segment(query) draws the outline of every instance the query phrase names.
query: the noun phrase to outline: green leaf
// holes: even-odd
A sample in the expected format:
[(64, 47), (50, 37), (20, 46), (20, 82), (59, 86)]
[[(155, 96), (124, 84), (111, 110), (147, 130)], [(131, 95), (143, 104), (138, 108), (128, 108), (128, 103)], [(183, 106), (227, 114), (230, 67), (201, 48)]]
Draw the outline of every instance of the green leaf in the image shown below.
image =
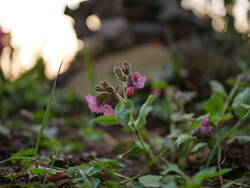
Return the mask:
[(141, 155), (147, 155), (148, 153), (146, 150), (136, 145), (133, 146), (133, 147), (129, 149), (130, 150), (125, 153), (118, 156), (123, 159), (128, 158), (132, 156)]
[(48, 121), (51, 110), (53, 104), (55, 91), (56, 89), (57, 80), (59, 76), (60, 72), (63, 62), (64, 61), (62, 61), (58, 70), (57, 76), (53, 84), (52, 88), (48, 102), (46, 109), (44, 113), (43, 120), (42, 118), (42, 123), (37, 139), (35, 149), (34, 156), (37, 157), (37, 155), (40, 145), (41, 140), (44, 133), (45, 127), (46, 129), (47, 121)]
[(95, 158), (96, 160), (97, 161), (108, 164), (109, 165), (116, 168), (121, 168), (125, 167), (123, 163), (119, 162), (118, 161), (107, 158)]
[(31, 174), (34, 175), (45, 175), (56, 174), (57, 172), (57, 170), (49, 168), (32, 168), (30, 171)]
[[(31, 148), (27, 149), (21, 150), (11, 155), (11, 158), (20, 157), (26, 157), (33, 156), (35, 152), (35, 149), (34, 148)], [(16, 160), (12, 160), (12, 163), (16, 163), (18, 161)]]
[(160, 187), (161, 185), (160, 181), (162, 178), (162, 176), (152, 175), (145, 175), (147, 176), (143, 176), (139, 178), (139, 182), (145, 186), (146, 187)]
[(86, 140), (93, 141), (101, 140), (106, 133), (104, 131), (96, 129), (90, 128), (85, 128), (83, 131), (83, 135)]
[(189, 141), (196, 139), (194, 137), (188, 134), (180, 134), (182, 135), (178, 136), (177, 141), (176, 139), (177, 147), (178, 147), (182, 144), (189, 142), (191, 142)]
[(120, 124), (126, 126), (130, 124), (131, 123), (129, 123), (132, 118), (132, 114), (134, 109), (134, 103), (130, 100), (125, 100), (127, 101), (122, 101), (118, 104), (116, 105), (115, 110), (116, 117)]
[(174, 179), (174, 177), (172, 176), (166, 176), (161, 180), (162, 186), (162, 188), (177, 188), (178, 187), (175, 182)]
[(248, 111), (247, 106), (250, 105), (250, 87), (247, 87), (247, 88), (238, 94), (236, 96), (233, 101), (233, 104), (232, 104), (234, 111), (239, 117), (243, 117)]
[(103, 183), (105, 184), (107, 188), (121, 188), (120, 184), (118, 183), (120, 182), (114, 181), (107, 181)]
[(219, 121), (226, 121), (232, 119), (234, 117), (232, 113), (229, 113), (225, 114), (221, 115), (223, 114), (217, 114), (210, 117), (213, 123), (214, 121), (215, 123)]
[(171, 116), (171, 120), (174, 122), (175, 122), (190, 121), (192, 118), (194, 114), (193, 113), (189, 113), (183, 114), (176, 112), (177, 113), (173, 113)]
[(250, 136), (246, 135), (241, 135), (243, 136), (235, 136), (234, 138), (240, 141), (241, 142), (250, 142)]
[(186, 180), (189, 180), (189, 177), (185, 174), (186, 173), (182, 171), (176, 164), (168, 162), (167, 166), (166, 167), (161, 173), (163, 175), (165, 175), (169, 173), (170, 172), (174, 172), (178, 174)]
[(154, 95), (150, 95), (147, 100), (142, 106), (140, 110), (139, 115), (136, 121), (135, 122), (135, 128), (138, 130), (139, 129), (146, 124), (146, 118), (150, 111), (152, 110), (151, 105), (154, 101), (156, 98), (156, 96)]
[(232, 170), (230, 169), (223, 169), (218, 172), (216, 172), (216, 168), (214, 167), (210, 167), (212, 168), (206, 168), (200, 171), (194, 175), (190, 181), (188, 181), (186, 185), (180, 187), (183, 188), (196, 188), (201, 187), (202, 184), (205, 179), (217, 177), (229, 172), (230, 171)]
[(205, 111), (210, 114), (212, 115), (219, 114), (223, 111), (224, 104), (224, 100), (223, 99), (220, 95), (216, 94), (214, 94), (205, 102), (204, 107)]
[(93, 176), (101, 172), (102, 170), (98, 167), (94, 167), (92, 166), (84, 169), (84, 173), (88, 176)]
[(192, 153), (196, 152), (205, 146), (207, 146), (207, 143), (205, 142), (200, 142), (198, 143), (193, 147), (191, 151)]
[(100, 186), (101, 180), (100, 179), (95, 177), (91, 177), (90, 179), (91, 185), (92, 183), (93, 188), (98, 188), (99, 184)]
[(191, 121), (189, 130), (192, 131), (198, 127), (199, 127), (201, 123), (200, 124), (200, 120), (196, 119), (195, 119), (191, 120)]
[(110, 125), (114, 125), (119, 124), (119, 123), (116, 117), (114, 116), (116, 115), (112, 115), (108, 116), (102, 115), (104, 116), (100, 116), (93, 120), (92, 122), (95, 123), (106, 124)]
[(167, 84), (165, 80), (163, 81), (158, 81), (152, 82), (152, 86), (153, 88), (162, 89), (163, 90), (167, 88)]
[(210, 85), (213, 93), (219, 94), (220, 95), (224, 97), (228, 96), (227, 95), (225, 90), (223, 86), (220, 82), (213, 80), (211, 82), (210, 80)]

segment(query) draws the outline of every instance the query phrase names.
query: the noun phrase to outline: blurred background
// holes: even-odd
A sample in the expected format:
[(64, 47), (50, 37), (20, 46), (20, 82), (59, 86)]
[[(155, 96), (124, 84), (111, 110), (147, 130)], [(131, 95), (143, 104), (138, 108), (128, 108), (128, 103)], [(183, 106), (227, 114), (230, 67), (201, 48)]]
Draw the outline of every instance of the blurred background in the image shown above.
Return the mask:
[(28, 0), (24, 1), (14, 0), (1, 0), (0, 5), (1, 69), (6, 80), (15, 80), (33, 67), (40, 61), (45, 65), (46, 78), (54, 79), (60, 64), (63, 60), (62, 74), (59, 80), (62, 87), (75, 93), (80, 97), (89, 92), (89, 83), (84, 62), (83, 52), (85, 49), (96, 71), (96, 80), (105, 79), (111, 81), (112, 77), (111, 71), (113, 66), (125, 60), (129, 61), (135, 69), (147, 75), (150, 80), (161, 80), (169, 77), (171, 73), (164, 72), (165, 68), (181, 63), (180, 76), (188, 81), (188, 88), (194, 89), (205, 84), (212, 79), (222, 81), (229, 77), (237, 74), (241, 69), (245, 69), (249, 64), (247, 60), (249, 55), (248, 46), (249, 26), (248, 13), (250, 5), (248, 0), (239, 0), (235, 1), (221, 0), (98, 0)]

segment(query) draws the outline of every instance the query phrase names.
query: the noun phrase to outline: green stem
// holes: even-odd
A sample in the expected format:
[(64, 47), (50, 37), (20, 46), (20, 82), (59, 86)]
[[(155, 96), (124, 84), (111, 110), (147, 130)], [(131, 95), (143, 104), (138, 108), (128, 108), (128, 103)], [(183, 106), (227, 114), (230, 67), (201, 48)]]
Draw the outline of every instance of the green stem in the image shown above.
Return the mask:
[(49, 116), (53, 101), (54, 95), (55, 90), (58, 77), (60, 73), (61, 68), (63, 63), (63, 61), (62, 61), (58, 70), (57, 76), (53, 84), (52, 90), (50, 96), (46, 109), (45, 113), (44, 114), (41, 127), (39, 131), (39, 134), (37, 139), (34, 155), (36, 159), (37, 157), (37, 155), (41, 140), (42, 137), (44, 132), (45, 128), (46, 127)]
[(151, 159), (151, 161), (144, 166), (137, 174), (128, 180), (125, 180), (121, 182), (121, 184), (125, 184), (126, 183), (134, 180), (141, 176), (141, 174), (142, 174), (151, 166), (159, 160), (157, 159), (160, 159), (165, 153), (165, 152), (169, 149), (165, 148), (153, 159)]
[(127, 84), (125, 83), (122, 84), (123, 91), (123, 95), (125, 100), (127, 100), (127, 94), (126, 90), (127, 88)]
[(222, 115), (224, 115), (228, 108), (235, 94), (238, 89), (240, 83), (239, 79), (237, 79), (231, 91), (230, 92), (230, 93), (227, 99), (223, 108)]
[[(226, 112), (233, 98), (239, 87), (240, 81), (241, 80), (237, 79), (227, 98), (223, 108), (222, 113), (221, 115), (223, 116)], [(211, 153), (209, 155), (207, 162), (205, 166), (208, 167), (209, 167), (213, 158), (216, 153), (217, 148), (220, 142), (220, 138), (218, 137), (217, 136), (215, 144), (213, 146)], [(220, 120), (219, 119), (216, 123), (216, 128), (218, 124), (219, 124)]]
[(230, 137), (233, 133), (234, 131), (238, 129), (243, 122), (247, 119), (250, 114), (250, 110), (248, 110), (248, 112), (241, 118), (239, 120), (235, 125), (235, 126), (230, 129), (224, 137), (222, 137), (222, 142), (224, 142), (226, 138)]
[(145, 145), (145, 143), (140, 131), (136, 131), (136, 134), (139, 141), (142, 147), (147, 151), (147, 149)]
[(209, 167), (215, 154), (217, 149), (218, 149), (218, 146), (220, 141), (219, 137), (216, 137), (216, 141), (214, 145), (213, 146), (212, 150), (209, 155), (207, 161), (205, 165), (206, 168)]
[(87, 74), (89, 85), (91, 89), (91, 93), (94, 94), (94, 93), (93, 89), (96, 83), (95, 73), (94, 71), (94, 67), (91, 61), (89, 53), (86, 47), (85, 49), (84, 47), (83, 52), (83, 57), (84, 63), (86, 67)]
[(14, 157), (10, 158), (0, 161), (0, 165), (1, 164), (8, 162), (12, 160), (19, 160), (24, 159), (35, 160), (35, 158), (33, 157)]

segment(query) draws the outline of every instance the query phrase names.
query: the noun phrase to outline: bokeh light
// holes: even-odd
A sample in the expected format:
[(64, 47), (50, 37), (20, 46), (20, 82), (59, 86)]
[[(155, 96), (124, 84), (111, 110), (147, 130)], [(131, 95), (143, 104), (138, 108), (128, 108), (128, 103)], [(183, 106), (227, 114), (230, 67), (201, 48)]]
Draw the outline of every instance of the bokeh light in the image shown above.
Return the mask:
[(4, 71), (11, 68), (13, 77), (15, 78), (23, 72), (31, 68), (39, 57), (43, 57), (46, 63), (46, 73), (49, 78), (54, 77), (62, 60), (64, 60), (64, 66), (62, 67), (62, 71), (66, 70), (70, 62), (75, 56), (79, 48), (79, 43), (73, 27), (73, 20), (68, 16), (63, 14), (66, 4), (71, 8), (76, 8), (81, 0), (26, 0), (25, 2), (17, 0), (2, 0), (0, 3), (0, 25), (4, 30), (6, 32), (11, 32), (12, 36), (12, 44), (16, 50), (11, 65), (9, 60), (5, 57), (1, 60)]
[(86, 18), (86, 24), (88, 28), (92, 31), (97, 31), (101, 28), (101, 24), (102, 24), (100, 19), (97, 15), (93, 14), (89, 16)]

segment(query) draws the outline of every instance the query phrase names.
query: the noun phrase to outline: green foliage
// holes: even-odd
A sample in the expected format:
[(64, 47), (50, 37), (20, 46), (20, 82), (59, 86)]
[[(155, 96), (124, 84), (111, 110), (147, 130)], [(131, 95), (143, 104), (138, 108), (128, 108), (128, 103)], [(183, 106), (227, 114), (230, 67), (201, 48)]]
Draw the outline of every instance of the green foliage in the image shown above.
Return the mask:
[(194, 137), (189, 134), (182, 134), (180, 135), (179, 135), (177, 140), (176, 141), (177, 147), (180, 147), (180, 145), (191, 141), (195, 139)]
[(134, 103), (130, 100), (125, 100), (127, 101), (122, 101), (118, 104), (116, 105), (115, 110), (116, 117), (120, 124), (125, 126), (130, 125), (131, 125), (130, 122), (131, 121), (133, 117), (132, 115), (134, 108)]
[(56, 88), (57, 79), (59, 75), (61, 68), (63, 62), (62, 62), (59, 67), (57, 76), (56, 80), (55, 80), (51, 91), (49, 100), (43, 117), (42, 123), (38, 136), (35, 148), (35, 151), (34, 156), (37, 157), (38, 150), (40, 145), (41, 139), (44, 133), (44, 130), (47, 124), (48, 119), (50, 114), (51, 109), (54, 97), (55, 88)]
[(167, 84), (166, 81), (154, 81), (156, 82), (152, 82), (152, 87), (154, 88), (161, 89), (162, 90), (167, 88)]
[(91, 128), (85, 128), (83, 131), (83, 135), (86, 140), (93, 141), (101, 140), (106, 133), (100, 130)]
[(18, 158), (16, 159), (11, 160), (11, 161), (14, 165), (18, 160), (19, 157), (21, 160), (22, 156), (24, 159), (22, 159), (22, 164), (23, 166), (27, 165), (30, 161), (30, 159), (25, 159), (25, 157), (29, 157), (34, 155), (35, 154), (35, 150), (34, 148), (31, 148), (27, 149), (20, 150), (17, 152), (12, 154), (11, 157), (12, 158)]
[(180, 187), (183, 188), (196, 188), (200, 187), (205, 179), (217, 177), (222, 176), (222, 175), (227, 173), (232, 170), (230, 169), (223, 169), (218, 172), (216, 172), (216, 168), (214, 167), (210, 167), (212, 168), (206, 168), (200, 171), (193, 176), (190, 181), (189, 181), (184, 185)]
[(143, 176), (139, 178), (139, 181), (143, 186), (148, 187), (160, 187), (161, 185), (160, 181), (162, 178), (162, 176), (152, 175), (145, 175), (147, 176)]
[[(40, 183), (44, 180), (44, 186), (63, 186), (58, 184), (62, 182), (72, 183), (76, 187), (92, 188), (103, 187), (117, 188), (122, 187), (133, 187), (138, 188), (151, 187), (175, 188), (180, 187), (185, 188), (202, 187), (206, 179), (219, 177), (227, 173), (232, 169), (215, 170), (220, 168), (211, 167), (211, 164), (220, 164), (225, 157), (224, 146), (225, 140), (232, 137), (243, 143), (250, 141), (249, 137), (246, 133), (250, 129), (237, 130), (245, 120), (250, 108), (250, 88), (237, 83), (228, 95), (223, 85), (216, 81), (211, 81), (212, 96), (204, 104), (205, 114), (195, 108), (193, 104), (187, 103), (194, 97), (194, 93), (181, 91), (175, 87), (170, 85), (164, 81), (155, 81), (151, 86), (162, 91), (157, 100), (155, 95), (150, 95), (142, 106), (140, 106), (146, 98), (145, 94), (131, 98), (118, 92), (120, 101), (115, 108), (115, 115), (105, 116), (100, 116), (91, 121), (82, 113), (78, 114), (73, 107), (82, 106), (73, 95), (55, 90), (56, 79), (51, 91), (47, 86), (48, 82), (42, 74), (43, 68), (39, 66), (16, 81), (12, 82), (3, 79), (2, 89), (0, 95), (1, 100), (7, 97), (0, 105), (1, 117), (4, 117), (0, 127), (0, 134), (7, 139), (11, 138), (13, 134), (11, 129), (12, 124), (17, 127), (21, 127), (19, 121), (7, 120), (7, 117), (25, 107), (31, 112), (33, 117), (23, 122), (34, 121), (30, 128), (25, 127), (24, 134), (25, 139), (39, 133), (36, 148), (21, 150), (11, 155), (11, 158), (1, 161), (0, 165), (10, 161), (16, 165), (22, 164), (19, 172), (6, 176), (16, 181), (26, 173), (33, 177), (37, 178)], [(89, 152), (89, 141), (95, 141), (93, 145), (107, 140), (102, 138), (106, 133), (107, 126), (93, 127), (93, 123), (108, 125), (123, 125), (123, 130), (135, 135), (129, 137), (129, 141), (116, 135), (109, 150), (103, 155), (97, 151), (97, 156), (112, 156), (112, 158), (95, 158), (95, 152)], [(207, 116), (212, 122), (214, 130), (211, 137), (202, 139), (191, 135), (191, 132), (201, 125), (201, 120)], [(180, 67), (178, 62), (171, 66), (168, 77), (169, 79), (176, 78)], [(67, 128), (72, 125), (79, 130), (80, 136), (85, 143), (75, 139)], [(157, 129), (147, 131), (145, 127), (149, 113), (153, 116), (154, 125)], [(91, 84), (95, 83), (93, 68), (85, 58)], [(48, 156), (44, 161), (42, 157), (38, 160), (34, 157), (41, 146)], [(55, 183), (50, 182), (50, 175), (60, 175), (60, 172), (67, 177)], [(225, 128), (226, 121), (231, 119), (230, 124), (239, 119), (230, 130)], [(52, 120), (49, 128), (44, 129), (50, 116), (61, 116)], [(61, 134), (60, 125), (65, 126), (66, 134), (67, 141)], [(136, 166), (138, 161), (139, 172), (131, 172), (129, 168)], [(199, 166), (200, 170), (192, 177), (187, 169), (191, 169), (193, 174)], [(74, 156), (80, 157), (80, 161), (87, 162), (77, 166), (71, 166), (80, 162)], [(33, 125), (41, 120), (43, 119), (42, 125)], [(68, 161), (67, 154), (74, 157)], [(48, 92), (52, 93), (48, 102)], [(160, 117), (162, 121), (158, 121), (155, 116)], [(47, 103), (47, 111), (43, 112)], [(131, 148), (126, 152), (122, 154), (127, 148)], [(15, 96), (20, 92), (22, 96)], [(69, 116), (63, 117), (69, 112)], [(1, 126), (6, 124), (8, 128)], [(60, 168), (61, 162), (64, 166)], [(197, 118), (197, 114), (202, 115)], [(237, 93), (241, 88), (241, 92)], [(110, 136), (113, 136), (111, 131)], [(104, 151), (106, 152), (106, 145)]]
[(222, 113), (224, 105), (224, 101), (222, 97), (220, 95), (214, 94), (205, 102), (204, 107), (205, 111), (210, 114), (213, 115)]
[(119, 124), (119, 123), (115, 115), (113, 115), (107, 116), (103, 115), (98, 117), (91, 122), (95, 123), (106, 124), (110, 125), (114, 125)]
[(179, 175), (184, 179), (182, 180), (189, 180), (189, 177), (184, 173), (186, 172), (184, 172), (178, 167), (179, 166), (173, 163), (168, 162), (167, 166), (165, 168), (161, 173), (162, 175), (166, 175), (171, 172), (173, 172)]
[(211, 82), (210, 80), (210, 85), (213, 93), (215, 93), (221, 95), (223, 97), (227, 97), (227, 94), (224, 87), (220, 82), (213, 80)]
[(245, 105), (250, 105), (250, 87), (247, 87), (234, 98), (232, 106), (233, 106), (234, 111), (240, 118), (244, 116), (248, 111), (250, 109), (247, 109)]
[(196, 152), (202, 148), (208, 145), (207, 144), (206, 142), (200, 142), (195, 145), (193, 147), (191, 151), (192, 153)]
[(0, 115), (1, 117), (5, 117), (9, 114), (14, 112), (19, 109), (24, 108), (31, 108), (37, 107), (35, 108), (43, 107), (45, 103), (44, 103), (47, 99), (42, 96), (46, 96), (48, 91), (47, 88), (44, 88), (40, 86), (45, 83), (46, 79), (44, 73), (44, 69), (43, 62), (41, 59), (31, 70), (26, 73), (21, 77), (14, 81), (10, 81), (5, 79), (3, 79), (0, 87)]
[(129, 149), (126, 153), (120, 155), (120, 158), (124, 158), (122, 159), (128, 158), (132, 156), (145, 155), (147, 155), (147, 151), (143, 148), (140, 147), (136, 145), (133, 146), (133, 147)]
[(48, 175), (54, 174), (53, 175), (57, 173), (57, 171), (53, 169), (49, 168), (32, 168), (30, 171), (31, 174), (34, 175), (45, 175), (43, 176)]
[(143, 127), (146, 123), (146, 118), (149, 113), (152, 109), (151, 105), (154, 101), (156, 97), (157, 96), (151, 95), (150, 95), (147, 100), (143, 105), (140, 110), (139, 115), (135, 122), (134, 123), (135, 128), (138, 130), (142, 128), (142, 125)]
[(181, 113), (173, 113), (171, 116), (171, 120), (174, 122), (179, 122), (188, 121), (192, 120), (194, 114), (192, 113), (183, 114)]
[(107, 186), (107, 188), (122, 188), (122, 186), (118, 183), (120, 182), (114, 181), (108, 181), (104, 182), (105, 186)]

